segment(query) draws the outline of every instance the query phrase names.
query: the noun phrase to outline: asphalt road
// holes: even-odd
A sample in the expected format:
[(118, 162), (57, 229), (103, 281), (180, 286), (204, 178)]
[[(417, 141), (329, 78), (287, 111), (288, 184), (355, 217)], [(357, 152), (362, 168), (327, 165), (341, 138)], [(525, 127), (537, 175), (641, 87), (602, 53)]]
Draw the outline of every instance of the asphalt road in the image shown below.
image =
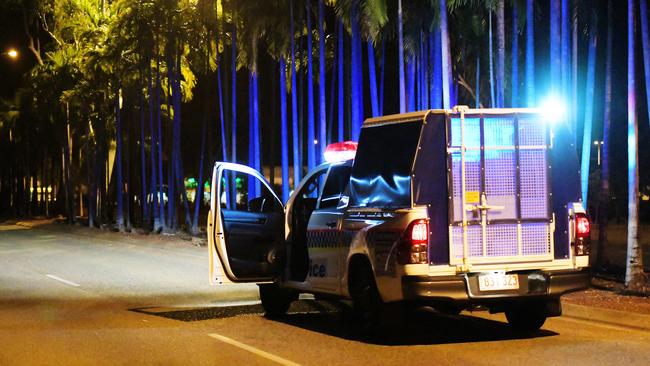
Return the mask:
[(76, 231), (32, 229), (0, 224), (0, 365), (296, 365), (360, 365), (391, 364), (418, 365), (451, 364), (456, 365), (553, 364), (587, 365), (602, 364), (650, 365), (650, 333), (564, 317), (551, 319), (535, 337), (522, 337), (509, 329), (502, 316), (476, 313), (450, 317), (424, 312), (417, 314), (404, 326), (387, 331), (384, 336), (369, 340), (361, 337), (344, 315), (323, 304), (308, 300), (295, 304), (287, 317), (276, 321), (264, 318), (257, 300), (257, 288), (253, 285), (237, 285), (214, 287), (208, 285), (206, 249), (178, 243), (115, 239), (118, 235), (96, 237), (79, 235)]

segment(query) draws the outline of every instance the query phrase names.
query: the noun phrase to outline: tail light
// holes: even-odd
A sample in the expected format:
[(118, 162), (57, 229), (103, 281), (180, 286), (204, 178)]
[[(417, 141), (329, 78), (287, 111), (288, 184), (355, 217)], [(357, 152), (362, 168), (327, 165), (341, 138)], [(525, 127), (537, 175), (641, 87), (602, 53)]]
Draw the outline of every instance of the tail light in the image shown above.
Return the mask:
[(591, 231), (591, 225), (589, 219), (585, 213), (575, 213), (575, 246), (574, 248), (576, 256), (584, 255), (588, 255), (590, 251), (590, 247), (591, 241), (590, 237)]
[(410, 223), (402, 238), (399, 259), (400, 264), (409, 264), (428, 263), (429, 224), (427, 220), (423, 219), (419, 219)]

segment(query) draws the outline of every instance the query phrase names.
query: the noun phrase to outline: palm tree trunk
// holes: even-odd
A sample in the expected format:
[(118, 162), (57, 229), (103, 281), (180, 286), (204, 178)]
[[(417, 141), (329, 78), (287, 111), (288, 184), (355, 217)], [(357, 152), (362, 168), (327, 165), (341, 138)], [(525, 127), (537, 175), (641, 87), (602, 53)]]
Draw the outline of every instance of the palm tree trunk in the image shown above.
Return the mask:
[(612, 0), (607, 3), (607, 29), (606, 52), (605, 81), (605, 91), (603, 121), (602, 161), (601, 166), (600, 190), (597, 215), (599, 227), (599, 233), (596, 262), (596, 267), (601, 267), (605, 264), (606, 252), (608, 238), (607, 234), (610, 187), (609, 180), (609, 139), (611, 124), (612, 81), (611, 77), (612, 71), (612, 34), (613, 36), (612, 13), (613, 9)]
[(451, 84), (452, 77), (450, 48), (449, 45), (449, 40), (447, 18), (447, 9), (446, 0), (439, 0), (441, 43), (442, 69), (442, 82), (443, 108), (447, 109), (451, 108), (451, 91), (452, 87)]
[(406, 100), (405, 81), (404, 54), (403, 27), (402, 0), (398, 0), (398, 58), (399, 80), (399, 89), (400, 109), (400, 113), (406, 113)]
[(380, 67), (379, 65), (380, 70), (379, 99), (379, 115), (384, 115), (384, 102), (385, 70), (385, 57), (386, 53), (385, 51), (386, 47), (385, 46), (386, 42), (382, 40), (381, 52)]
[(157, 175), (157, 164), (156, 151), (158, 142), (154, 121), (154, 92), (153, 87), (151, 65), (151, 60), (147, 62), (148, 68), (148, 79), (149, 113), (149, 127), (151, 140), (150, 144), (151, 182), (150, 188), (151, 194), (151, 203), (148, 202), (150, 196), (145, 196), (145, 202), (150, 206), (149, 213), (147, 220), (149, 224), (152, 224), (152, 216), (153, 218), (153, 230), (158, 231), (161, 225), (159, 221), (160, 216), (159, 212), (160, 208), (158, 201), (156, 186), (158, 184)]
[(159, 214), (160, 226), (156, 231), (167, 229), (167, 222), (165, 214), (165, 205), (163, 187), (164, 178), (163, 177), (164, 173), (163, 166), (163, 151), (162, 128), (161, 104), (161, 100), (160, 96), (161, 90), (160, 59), (160, 55), (156, 51), (156, 90), (155, 103), (157, 114), (157, 135), (158, 169), (158, 186), (155, 191), (158, 197), (157, 202)]
[(550, 58), (550, 71), (549, 69), (551, 83), (550, 84), (550, 90), (552, 94), (555, 94), (561, 90), (561, 55), (560, 51), (561, 41), (560, 14), (560, 0), (550, 0)]
[(563, 101), (567, 99), (569, 95), (570, 75), (569, 66), (570, 62), (569, 49), (569, 0), (561, 0), (561, 72), (562, 94)]
[(431, 59), (430, 63), (432, 64), (431, 83), (430, 104), (431, 108), (442, 108), (442, 64), (441, 41), (441, 33), (439, 28), (435, 28), (433, 32), (433, 37), (430, 38), (430, 55)]
[(290, 40), (291, 62), (291, 106), (292, 128), (292, 146), (293, 168), (293, 176), (294, 190), (300, 181), (302, 173), (301, 152), (299, 144), (298, 104), (297, 99), (298, 93), (297, 89), (296, 72), (295, 45), (294, 25), (293, 2), (294, 1), (290, 0)]
[(647, 6), (647, 0), (640, 0), (640, 8), (641, 30), (641, 37), (642, 43), (643, 55), (645, 78), (645, 84), (647, 104), (646, 103), (647, 108), (648, 116), (650, 123), (650, 31)]
[(645, 286), (645, 280), (642, 251), (638, 236), (638, 211), (639, 189), (638, 160), (638, 121), (636, 113), (636, 102), (635, 93), (636, 89), (635, 74), (635, 18), (634, 0), (628, 0), (627, 18), (628, 22), (628, 32), (627, 36), (628, 56), (627, 100), (628, 114), (627, 128), (628, 142), (628, 216), (627, 239), (627, 252), (625, 285), (627, 290), (634, 292), (642, 292)]
[(475, 95), (476, 95), (475, 102), (475, 108), (480, 108), (480, 55), (477, 50), (476, 63), (476, 77), (475, 82), (476, 80)]
[(345, 35), (342, 21), (338, 20), (337, 39), (337, 80), (338, 78), (337, 87), (337, 134), (338, 138), (337, 141), (344, 141), (345, 137), (344, 132), (345, 118), (344, 120), (345, 107), (344, 96), (345, 98), (344, 81), (344, 41)]
[(534, 35), (534, 0), (527, 0), (526, 11), (526, 55), (525, 75), (527, 107), (533, 107), (535, 103), (535, 90), (534, 86), (535, 82), (534, 68), (535, 60)]
[(415, 58), (413, 55), (409, 55), (406, 63), (407, 75), (406, 85), (407, 87), (407, 111), (411, 112), (415, 111), (415, 77)]
[(368, 68), (370, 95), (372, 114), (373, 117), (379, 116), (379, 103), (377, 90), (376, 71), (374, 49), (371, 39), (367, 41), (368, 64)]
[[(518, 107), (519, 103), (519, 43), (518, 20), (518, 10), (517, 1), (513, 2), (512, 17), (512, 48), (511, 77), (511, 107)], [(477, 90), (477, 96), (478, 94), (478, 88)]]
[(326, 109), (326, 79), (325, 56), (326, 51), (325, 46), (324, 21), (323, 19), (324, 13), (324, 5), (323, 0), (318, 0), (318, 11), (319, 47), (319, 103), (318, 146), (319, 147), (316, 161), (322, 161), (327, 143)]
[[(572, 85), (571, 96), (572, 100), (578, 101), (578, 29), (578, 13), (576, 1), (575, 0), (572, 9), (572, 60), (571, 81)], [(578, 112), (578, 108), (573, 108), (572, 115), (572, 130), (574, 137), (574, 141), (577, 141), (577, 134)]]
[(125, 230), (125, 226), (123, 212), (123, 187), (122, 164), (122, 132), (120, 106), (120, 92), (119, 88), (116, 88), (115, 95), (115, 107), (116, 129), (116, 154), (115, 159), (116, 181), (116, 192), (117, 206), (116, 221), (119, 231), (122, 232)]
[[(236, 25), (237, 18), (236, 14), (233, 14), (233, 22), (231, 46), (231, 120), (231, 162), (237, 163), (237, 83), (237, 23)], [(229, 182), (230, 190), (230, 198), (232, 201), (232, 207), (235, 207), (237, 194), (235, 182)], [(212, 192), (216, 192), (217, 187), (212, 187)]]
[(496, 77), (497, 75), (496, 85), (497, 107), (501, 108), (504, 107), (504, 91), (505, 69), (505, 23), (504, 0), (498, 0), (496, 13), (497, 15), (497, 70)]
[(350, 85), (351, 91), (351, 140), (358, 141), (360, 131), (363, 120), (363, 85), (361, 59), (361, 40), (358, 21), (358, 12), (359, 14), (358, 4), (354, 4), (351, 9), (351, 81)]
[(282, 201), (286, 203), (289, 197), (289, 160), (288, 141), (286, 91), (286, 63), (284, 57), (281, 55), (279, 62), (279, 98), (280, 102), (281, 146), (282, 194)]
[(141, 169), (141, 188), (142, 194), (140, 199), (140, 203), (142, 212), (142, 226), (146, 228), (148, 225), (147, 219), (148, 215), (148, 206), (146, 201), (147, 193), (146, 163), (145, 142), (146, 144), (145, 135), (145, 120), (144, 97), (142, 90), (139, 94), (139, 100), (140, 128), (140, 147)]
[(488, 34), (489, 40), (488, 39), (489, 57), (489, 68), (490, 90), (490, 105), (492, 108), (496, 107), (495, 82), (494, 78), (493, 53), (492, 20), (492, 13), (490, 9), (489, 20), (489, 30)]
[(308, 171), (311, 171), (316, 165), (316, 152), (314, 127), (314, 93), (313, 86), (314, 82), (313, 73), (313, 64), (312, 55), (313, 49), (310, 5), (310, 1), (306, 1), (305, 15), (307, 24), (307, 48), (306, 52), (307, 58), (307, 157)]
[(585, 99), (585, 111), (583, 131), (582, 150), (581, 154), (582, 158), (581, 163), (581, 177), (582, 201), (587, 209), (588, 203), (588, 189), (590, 166), (590, 156), (592, 141), (591, 142), (593, 120), (594, 98), (596, 59), (597, 37), (597, 21), (596, 14), (592, 12), (592, 31), (590, 37), (588, 56), (587, 81)]

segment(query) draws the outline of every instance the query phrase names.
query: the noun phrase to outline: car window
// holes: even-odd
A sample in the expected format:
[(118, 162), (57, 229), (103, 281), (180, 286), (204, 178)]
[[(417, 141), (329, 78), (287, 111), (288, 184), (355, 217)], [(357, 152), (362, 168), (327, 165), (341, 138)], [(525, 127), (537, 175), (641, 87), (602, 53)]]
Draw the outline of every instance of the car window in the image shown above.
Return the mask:
[(347, 165), (338, 165), (330, 168), (330, 172), (324, 186), (319, 205), (319, 209), (337, 207), (341, 194), (345, 189), (349, 181), (351, 170), (351, 166)]
[(275, 212), (283, 208), (269, 188), (264, 184), (255, 176), (246, 173), (226, 170), (222, 176), (220, 196), (220, 203), (222, 208), (230, 210), (259, 213)]

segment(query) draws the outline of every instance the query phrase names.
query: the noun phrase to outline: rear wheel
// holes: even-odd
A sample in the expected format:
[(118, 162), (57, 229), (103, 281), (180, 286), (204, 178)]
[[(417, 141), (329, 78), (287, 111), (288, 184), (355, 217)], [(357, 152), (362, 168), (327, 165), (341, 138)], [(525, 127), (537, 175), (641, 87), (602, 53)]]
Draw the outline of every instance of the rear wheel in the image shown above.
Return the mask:
[(276, 318), (285, 315), (293, 301), (295, 300), (296, 296), (292, 291), (282, 288), (275, 283), (271, 284), (265, 284), (259, 285), (259, 289), (262, 306), (265, 312), (265, 316), (271, 318)]
[(383, 303), (379, 294), (371, 267), (366, 263), (362, 263), (355, 267), (352, 272), (350, 287), (350, 294), (352, 298), (354, 311), (361, 324), (363, 331), (368, 332), (374, 331), (380, 323), (383, 307)]
[(505, 312), (506, 317), (511, 327), (518, 331), (527, 332), (534, 332), (539, 330), (545, 322), (547, 317), (546, 307), (543, 301), (539, 301), (537, 302), (526, 302), (514, 305), (508, 308)]

